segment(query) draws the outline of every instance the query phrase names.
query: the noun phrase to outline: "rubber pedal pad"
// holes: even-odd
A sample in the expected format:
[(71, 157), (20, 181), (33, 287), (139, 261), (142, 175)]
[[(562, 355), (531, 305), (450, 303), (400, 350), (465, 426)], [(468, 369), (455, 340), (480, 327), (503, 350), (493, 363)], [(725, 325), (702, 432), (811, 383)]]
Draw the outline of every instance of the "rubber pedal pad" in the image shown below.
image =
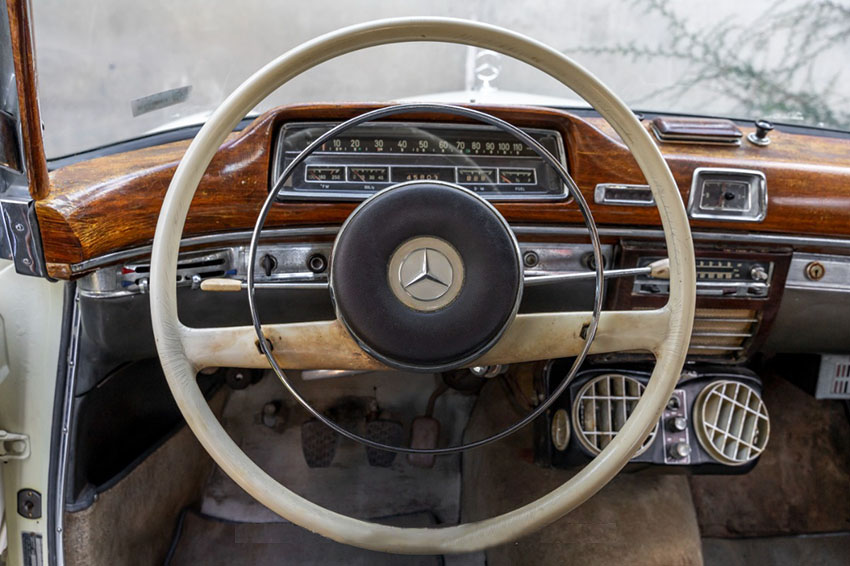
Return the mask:
[(322, 468), (329, 467), (334, 459), (339, 439), (339, 435), (326, 425), (317, 419), (311, 419), (301, 424), (301, 444), (303, 456), (309, 468)]
[[(367, 422), (366, 426), (365, 437), (370, 440), (392, 446), (401, 446), (404, 436), (404, 430), (402, 424), (397, 421), (378, 419)], [(367, 446), (366, 450), (368, 461), (371, 466), (382, 467), (387, 467), (391, 466), (395, 459), (397, 453), (378, 449)]]

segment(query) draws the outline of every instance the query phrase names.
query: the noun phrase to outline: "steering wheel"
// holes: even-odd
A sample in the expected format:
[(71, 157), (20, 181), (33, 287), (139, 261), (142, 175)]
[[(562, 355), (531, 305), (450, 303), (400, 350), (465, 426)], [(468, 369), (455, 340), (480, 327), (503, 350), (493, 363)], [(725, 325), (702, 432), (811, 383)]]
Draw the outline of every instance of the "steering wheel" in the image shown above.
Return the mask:
[[(371, 550), (412, 554), (439, 554), (475, 551), (514, 540), (560, 518), (596, 493), (622, 469), (655, 425), (678, 380), (686, 356), (695, 308), (695, 274), (693, 245), (685, 211), (677, 186), (660, 152), (628, 107), (592, 75), (558, 51), (514, 32), (481, 23), (445, 18), (403, 18), (376, 21), (341, 29), (298, 46), (260, 69), (223, 102), (192, 142), (177, 169), (163, 202), (153, 244), (150, 287), (152, 323), (161, 364), (176, 402), (193, 433), (222, 470), (263, 505), (293, 523), (337, 541)], [(428, 184), (391, 187), (365, 201), (351, 215), (337, 237), (331, 269), (332, 289), (338, 316), (335, 321), (262, 325), (260, 342), (253, 326), (201, 329), (182, 326), (177, 315), (176, 268), (182, 231), (193, 195), (216, 150), (241, 119), (275, 89), (301, 73), (329, 59), (367, 47), (394, 43), (423, 41), (457, 43), (493, 50), (526, 62), (557, 79), (585, 99), (612, 125), (634, 156), (650, 186), (660, 214), (668, 250), (670, 289), (667, 305), (656, 310), (554, 313), (515, 314), (522, 283), (513, 237), (503, 218), (486, 201), (458, 187)], [(385, 369), (389, 367), (441, 368), (509, 363), (636, 349), (653, 353), (657, 361), (643, 395), (620, 432), (584, 469), (550, 493), (513, 511), (486, 520), (438, 529), (392, 527), (363, 521), (328, 510), (293, 493), (263, 471), (229, 437), (209, 407), (195, 380), (202, 367), (269, 367), (269, 356), (277, 367), (296, 369)], [(421, 350), (408, 339), (438, 332), (426, 321), (457, 308), (474, 315), (481, 314), (475, 305), (494, 304), (485, 328), (470, 341), (455, 344), (432, 340)], [(438, 251), (424, 271), (444, 280), (452, 273), (446, 290), (423, 284), (405, 301), (405, 290), (392, 290), (391, 274), (415, 267), (414, 253), (428, 257), (428, 250)], [(496, 264), (451, 236), (459, 223), (459, 218), (483, 222), (497, 244), (493, 253)], [(371, 229), (389, 230), (396, 238), (379, 249), (363, 249)], [(380, 308), (368, 308), (352, 298), (362, 289), (381, 289)], [(484, 285), (478, 272), (492, 274), (499, 266), (509, 273)], [(421, 223), (402, 213), (411, 208), (428, 211)], [(406, 330), (396, 334), (379, 331), (380, 322)], [(463, 272), (457, 289), (451, 288), (459, 271)], [(433, 300), (440, 302), (437, 310), (427, 311)]]

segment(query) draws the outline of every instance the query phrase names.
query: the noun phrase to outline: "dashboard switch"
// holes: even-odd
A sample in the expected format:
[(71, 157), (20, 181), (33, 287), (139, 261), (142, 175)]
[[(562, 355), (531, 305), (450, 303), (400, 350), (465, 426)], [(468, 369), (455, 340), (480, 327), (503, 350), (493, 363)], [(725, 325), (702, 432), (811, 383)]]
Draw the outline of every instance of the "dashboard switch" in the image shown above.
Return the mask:
[(681, 441), (670, 445), (669, 450), (669, 454), (673, 459), (680, 460), (687, 458), (691, 452), (691, 448), (689, 444), (685, 442)]
[(260, 264), (266, 276), (266, 277), (270, 277), (272, 273), (277, 266), (277, 261), (275, 257), (269, 254), (266, 254), (261, 257)]
[(675, 416), (667, 420), (667, 425), (668, 429), (672, 432), (684, 432), (687, 428), (687, 419), (682, 416)]

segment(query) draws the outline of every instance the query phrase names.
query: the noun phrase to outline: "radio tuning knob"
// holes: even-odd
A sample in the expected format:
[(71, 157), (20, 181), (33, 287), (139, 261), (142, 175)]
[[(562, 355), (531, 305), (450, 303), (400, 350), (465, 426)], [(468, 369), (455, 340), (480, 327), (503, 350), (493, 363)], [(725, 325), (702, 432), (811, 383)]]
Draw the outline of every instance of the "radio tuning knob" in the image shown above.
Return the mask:
[(757, 265), (752, 268), (750, 273), (751, 277), (754, 281), (766, 281), (768, 278), (768, 274), (762, 265)]

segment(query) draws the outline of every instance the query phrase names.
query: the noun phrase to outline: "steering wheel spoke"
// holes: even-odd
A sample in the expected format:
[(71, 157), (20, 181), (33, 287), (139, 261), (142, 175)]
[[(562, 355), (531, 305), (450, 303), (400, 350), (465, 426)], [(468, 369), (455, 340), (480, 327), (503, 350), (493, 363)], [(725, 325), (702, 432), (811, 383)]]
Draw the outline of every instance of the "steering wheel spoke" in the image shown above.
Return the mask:
[[(388, 368), (361, 349), (339, 320), (263, 325), (263, 332), (280, 367), (290, 369), (320, 369), (379, 370)], [(592, 312), (518, 314), (499, 342), (486, 354), (475, 361), (475, 365), (505, 364), (577, 356), (584, 346), (586, 329), (592, 318)], [(198, 329), (182, 326), (181, 339), (188, 359), (196, 368), (223, 367), (269, 368), (268, 360), (260, 349), (253, 326)], [(662, 309), (642, 311), (606, 311), (601, 313), (597, 333), (590, 350), (591, 354), (625, 351), (656, 352), (666, 338), (669, 325), (669, 311)]]
[[(326, 321), (263, 325), (263, 332), (279, 365), (288, 369), (328, 369), (369, 370), (388, 369), (384, 365), (370, 356), (358, 346), (340, 321)], [(219, 367), (269, 368), (269, 361), (261, 350), (254, 327), (250, 326), (199, 329), (184, 326), (181, 330), (181, 339), (187, 358), (196, 368)]]
[[(592, 312), (564, 312), (560, 313), (518, 314), (500, 341), (476, 363), (483, 365), (505, 364), (546, 359), (572, 357), (580, 354), (585, 344), (586, 330), (592, 319)], [(600, 314), (598, 329), (588, 353), (597, 354), (624, 351), (639, 351), (656, 353), (667, 336), (669, 321), (669, 312), (664, 308), (647, 311), (605, 311)]]

